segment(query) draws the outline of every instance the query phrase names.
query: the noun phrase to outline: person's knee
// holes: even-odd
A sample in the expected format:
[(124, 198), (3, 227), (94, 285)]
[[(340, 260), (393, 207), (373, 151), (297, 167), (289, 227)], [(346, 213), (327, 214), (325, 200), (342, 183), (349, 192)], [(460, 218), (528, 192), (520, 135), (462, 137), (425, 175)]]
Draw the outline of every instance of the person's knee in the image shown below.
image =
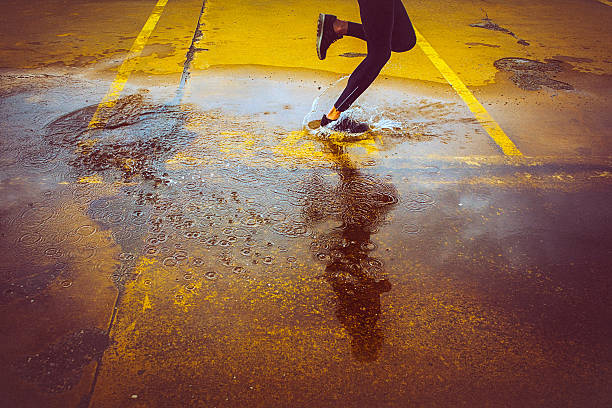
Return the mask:
[(404, 38), (402, 42), (398, 44), (393, 44), (393, 48), (392, 51), (395, 52), (401, 53), (402, 52), (406, 52), (412, 49), (416, 46), (417, 40), (416, 41), (416, 37), (413, 33), (413, 35)]
[(417, 42), (417, 40), (416, 35), (413, 34), (410, 38), (408, 42), (407, 47), (405, 51), (408, 51), (412, 49), (416, 46)]

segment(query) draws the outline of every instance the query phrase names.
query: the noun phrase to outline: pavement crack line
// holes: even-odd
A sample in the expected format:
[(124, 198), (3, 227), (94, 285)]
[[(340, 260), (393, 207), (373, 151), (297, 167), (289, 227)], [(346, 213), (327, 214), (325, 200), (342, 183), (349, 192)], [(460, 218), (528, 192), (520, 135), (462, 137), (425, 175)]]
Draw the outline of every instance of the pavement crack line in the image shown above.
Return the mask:
[[(96, 368), (94, 374), (93, 380), (88, 394), (84, 395), (79, 403), (78, 408), (86, 408), (90, 406), (97, 382), (102, 364), (102, 360), (105, 353), (102, 353), (96, 362)], [(117, 314), (120, 301), (122, 296), (122, 292), (120, 290), (117, 295), (113, 306), (113, 310), (108, 327), (106, 331), (106, 336), (110, 339), (110, 334)]]
[[(130, 74), (133, 70), (137, 60), (159, 20), (168, 0), (159, 0), (156, 5), (121, 66), (115, 80), (111, 85), (108, 92), (98, 107), (88, 126), (90, 128), (104, 128), (108, 119), (106, 114), (117, 102)], [(207, 0), (203, 0), (200, 12), (190, 47), (187, 53), (182, 75), (176, 95), (171, 105), (180, 103), (193, 59), (196, 52), (204, 50), (194, 46), (203, 35), (200, 29)], [(79, 404), (79, 408), (85, 408), (90, 406), (92, 401), (103, 360), (104, 352), (96, 362), (96, 367), (89, 392), (83, 396)], [(116, 296), (106, 334), (110, 338), (123, 293), (120, 289)]]
[(203, 35), (201, 28), (203, 25), (203, 18), (206, 5), (206, 0), (203, 1), (198, 20), (190, 46), (183, 66), (183, 70), (178, 88), (174, 99), (170, 102), (169, 106), (176, 106), (180, 104), (184, 95), (185, 88), (188, 77), (189, 79), (191, 66), (196, 53), (209, 50), (205, 48), (198, 48), (196, 45)]

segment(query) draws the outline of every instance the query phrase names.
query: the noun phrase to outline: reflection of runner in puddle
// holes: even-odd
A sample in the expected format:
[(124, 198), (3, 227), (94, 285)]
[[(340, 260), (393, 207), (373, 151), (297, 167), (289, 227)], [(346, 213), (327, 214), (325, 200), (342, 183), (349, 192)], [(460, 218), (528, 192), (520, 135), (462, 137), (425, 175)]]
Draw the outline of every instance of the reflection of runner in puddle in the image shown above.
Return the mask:
[(383, 271), (383, 262), (370, 255), (377, 248), (371, 239), (397, 201), (397, 194), (393, 186), (379, 179), (363, 174), (352, 166), (342, 148), (329, 141), (328, 145), (338, 166), (340, 180), (337, 186), (330, 186), (319, 180), (312, 181), (307, 189), (308, 205), (305, 211), (308, 222), (312, 223), (330, 218), (341, 222), (340, 226), (317, 237), (311, 246), (317, 253), (317, 258), (326, 262), (324, 278), (330, 284), (337, 296), (336, 316), (351, 337), (351, 345), (353, 356), (360, 361), (371, 361), (376, 360), (383, 343), (383, 334), (377, 323), (381, 314), (380, 294), (391, 290), (391, 283), (386, 279), (380, 277)]

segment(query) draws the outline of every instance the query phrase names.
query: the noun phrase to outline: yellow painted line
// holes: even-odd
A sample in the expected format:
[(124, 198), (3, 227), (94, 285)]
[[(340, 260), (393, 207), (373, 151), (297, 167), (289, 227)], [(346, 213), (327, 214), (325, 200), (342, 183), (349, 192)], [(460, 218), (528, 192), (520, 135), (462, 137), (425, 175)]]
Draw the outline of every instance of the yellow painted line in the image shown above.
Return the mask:
[(522, 156), (522, 154), (497, 123), (491, 116), (458, 76), (440, 56), (426, 39), (415, 28), (418, 44), (421, 49), (448, 82), (460, 96), (489, 135), (500, 147), (505, 155), (510, 156)]
[(597, 0), (601, 3), (609, 6), (612, 6), (612, 2), (607, 0)]
[(108, 119), (106, 116), (107, 112), (115, 105), (131, 73), (135, 67), (139, 57), (143, 50), (149, 38), (157, 24), (166, 5), (169, 0), (158, 0), (153, 10), (129, 51), (128, 55), (119, 68), (116, 78), (110, 86), (107, 93), (98, 106), (88, 126), (90, 128), (101, 128), (105, 126)]

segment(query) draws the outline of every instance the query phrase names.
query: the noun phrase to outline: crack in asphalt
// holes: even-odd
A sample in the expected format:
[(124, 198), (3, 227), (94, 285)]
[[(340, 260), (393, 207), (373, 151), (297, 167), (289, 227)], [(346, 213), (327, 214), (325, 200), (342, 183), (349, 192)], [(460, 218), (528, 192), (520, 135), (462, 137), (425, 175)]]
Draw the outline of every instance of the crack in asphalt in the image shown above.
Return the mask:
[(198, 22), (188, 51), (186, 54), (186, 58), (183, 66), (183, 70), (178, 88), (174, 100), (169, 104), (175, 106), (180, 104), (184, 95), (185, 86), (190, 75), (191, 65), (197, 52), (208, 51), (208, 49), (196, 47), (196, 43), (203, 37), (203, 33), (201, 29), (202, 25), (202, 16), (204, 12), (206, 4), (206, 0), (203, 0), (202, 7), (198, 18)]

